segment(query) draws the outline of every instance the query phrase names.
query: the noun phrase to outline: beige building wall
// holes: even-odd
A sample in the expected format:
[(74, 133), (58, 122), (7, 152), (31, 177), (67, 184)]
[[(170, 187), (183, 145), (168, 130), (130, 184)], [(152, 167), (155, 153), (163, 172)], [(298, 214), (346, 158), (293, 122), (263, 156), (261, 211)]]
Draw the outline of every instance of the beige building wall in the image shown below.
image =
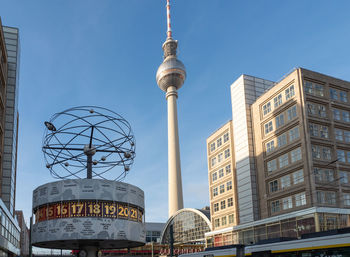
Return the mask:
[(234, 145), (233, 138), (233, 128), (232, 121), (229, 121), (212, 134), (207, 140), (208, 171), (209, 187), (210, 208), (211, 216), (211, 222), (214, 230), (235, 226), (238, 224), (237, 205), (237, 201), (235, 171)]
[[(236, 191), (231, 193), (236, 197), (235, 212), (237, 225), (214, 227), (213, 231), (206, 233), (206, 243), (208, 247), (236, 244), (249, 244), (263, 240), (283, 237), (298, 238), (304, 234), (348, 227), (350, 226), (350, 82), (345, 81), (298, 67), (277, 83), (271, 82), (249, 76), (243, 75), (231, 85), (231, 94), (233, 119), (231, 123), (232, 129), (232, 167), (235, 166), (234, 178)], [(215, 220), (227, 214), (221, 210), (215, 212), (214, 203), (220, 202), (220, 195), (217, 199), (213, 195), (213, 191), (220, 183), (214, 182), (212, 176), (216, 169), (210, 162), (220, 151), (215, 149), (211, 150), (211, 144), (218, 139), (229, 125), (226, 124), (207, 139), (210, 195), (212, 222), (215, 226)], [(258, 220), (255, 214), (258, 209)]]
[(257, 100), (251, 107), (252, 112), (259, 191), (261, 219), (316, 206), (327, 207), (350, 208), (350, 144), (350, 99), (349, 95), (350, 83), (311, 71), (299, 68), (295, 70)]

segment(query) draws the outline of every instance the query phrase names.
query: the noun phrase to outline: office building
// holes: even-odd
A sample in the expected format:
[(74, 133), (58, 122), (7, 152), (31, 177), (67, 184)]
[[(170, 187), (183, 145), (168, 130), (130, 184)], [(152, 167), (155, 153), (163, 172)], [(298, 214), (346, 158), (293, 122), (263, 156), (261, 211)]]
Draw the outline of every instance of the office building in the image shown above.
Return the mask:
[(29, 256), (29, 238), (30, 232), (25, 222), (23, 211), (19, 210), (16, 210), (15, 213), (16, 218), (18, 222), (19, 226), (21, 230), (20, 235), (20, 253), (21, 257), (24, 257)]
[[(0, 223), (0, 256), (14, 256), (20, 254), (19, 246), (20, 238), (20, 228), (17, 221), (14, 217), (15, 191), (16, 177), (15, 173), (8, 172), (8, 160), (13, 160), (7, 154), (13, 152), (9, 148), (9, 141), (7, 136), (7, 132), (9, 128), (9, 112), (12, 112), (6, 107), (11, 104), (11, 96), (8, 101), (8, 95), (12, 90), (11, 85), (16, 84), (18, 58), (16, 53), (16, 57), (14, 59), (12, 51), (8, 54), (11, 48), (11, 45), (18, 45), (18, 30), (14, 28), (16, 39), (11, 39), (8, 37), (12, 37), (12, 28), (2, 26), (1, 19), (0, 20), (0, 55), (1, 59), (0, 64), (0, 161)], [(16, 131), (17, 134), (17, 128), (13, 127)]]
[(146, 235), (146, 243), (149, 243), (154, 242), (159, 243), (161, 238), (161, 232), (163, 231), (165, 224), (166, 223), (151, 222), (147, 222), (145, 223)]
[[(232, 93), (234, 149), (232, 157), (234, 160), (237, 186), (238, 210), (236, 214), (239, 218), (238, 225), (227, 228), (217, 228), (212, 232), (206, 234), (208, 246), (241, 243), (247, 244), (278, 237), (299, 237), (303, 234), (308, 233), (342, 228), (350, 226), (350, 97), (350, 82), (345, 81), (301, 68), (294, 70), (277, 83), (271, 83), (267, 91), (261, 90), (260, 95), (248, 94), (253, 100), (250, 104), (244, 103), (244, 94), (239, 94), (238, 82), (242, 77), (231, 86)], [(252, 213), (248, 215), (244, 210), (248, 205)], [(246, 105), (246, 113), (242, 114), (243, 109), (238, 107)], [(239, 155), (245, 147), (245, 154)]]
[(19, 59), (20, 55), (19, 36), (18, 29), (16, 28), (3, 26), (3, 32), (7, 53), (7, 59), (8, 63), (6, 92), (5, 111), (4, 142), (3, 143), (2, 170), (1, 183), (1, 198), (12, 215), (14, 215), (15, 207), (16, 182), (17, 162), (18, 123), (18, 97), (19, 75)]
[(237, 205), (237, 192), (235, 175), (235, 159), (233, 153), (234, 153), (233, 134), (233, 126), (231, 120), (215, 131), (207, 140), (208, 170), (210, 207), (211, 215), (210, 214), (212, 224), (215, 229), (228, 227), (231, 226), (235, 226), (238, 224)]

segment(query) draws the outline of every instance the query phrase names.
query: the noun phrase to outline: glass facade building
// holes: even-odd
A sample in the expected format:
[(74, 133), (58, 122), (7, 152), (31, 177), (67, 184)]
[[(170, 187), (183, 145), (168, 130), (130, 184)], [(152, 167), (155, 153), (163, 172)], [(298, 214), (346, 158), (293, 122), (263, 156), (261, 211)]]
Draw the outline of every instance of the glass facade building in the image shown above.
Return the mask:
[(173, 230), (174, 244), (205, 244), (205, 233), (209, 232), (211, 231), (210, 212), (209, 210), (202, 210), (187, 208), (178, 211), (169, 219), (165, 226), (161, 239), (161, 244), (169, 244), (170, 240), (170, 226), (173, 225)]
[(3, 26), (3, 31), (7, 53), (8, 66), (6, 90), (5, 113), (5, 120), (4, 139), (2, 163), (3, 169), (1, 187), (1, 197), (11, 214), (14, 215), (15, 207), (15, 190), (16, 180), (17, 158), (18, 124), (18, 96), (19, 74), (19, 58), (20, 54), (19, 37), (18, 29), (10, 27)]
[(0, 195), (0, 256), (16, 256), (20, 254), (20, 228), (17, 221), (14, 217), (15, 203), (16, 169), (18, 116), (17, 111), (18, 87), (19, 41), (17, 28), (3, 27), (0, 19), (0, 107)]

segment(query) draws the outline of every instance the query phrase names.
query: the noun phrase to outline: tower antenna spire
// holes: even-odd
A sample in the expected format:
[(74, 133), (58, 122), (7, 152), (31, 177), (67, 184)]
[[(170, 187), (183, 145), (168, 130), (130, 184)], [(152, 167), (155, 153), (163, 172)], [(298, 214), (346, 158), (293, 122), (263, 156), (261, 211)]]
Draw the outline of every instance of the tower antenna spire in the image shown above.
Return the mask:
[(172, 38), (171, 22), (170, 9), (170, 0), (167, 0), (167, 6), (166, 4), (167, 12), (167, 38)]

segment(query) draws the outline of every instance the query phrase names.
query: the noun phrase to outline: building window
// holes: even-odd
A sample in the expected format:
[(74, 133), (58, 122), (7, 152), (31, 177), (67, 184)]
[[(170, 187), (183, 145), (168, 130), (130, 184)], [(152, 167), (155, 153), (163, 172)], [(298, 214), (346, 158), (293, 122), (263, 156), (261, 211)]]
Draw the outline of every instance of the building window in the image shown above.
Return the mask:
[(231, 197), (232, 198), (228, 198), (227, 202), (227, 206), (230, 207), (234, 206), (233, 205), (233, 198)]
[(281, 147), (287, 144), (286, 134), (283, 134), (277, 137), (277, 141), (278, 147)]
[(304, 178), (303, 171), (302, 169), (294, 172), (293, 171), (292, 177), (293, 175), (293, 183), (296, 184), (304, 182)]
[(315, 115), (313, 116), (317, 115), (317, 109), (316, 105), (311, 103), (307, 103), (308, 110), (308, 114), (311, 115)]
[(290, 175), (287, 175), (281, 178), (281, 188), (284, 189), (291, 186), (291, 184)]
[(314, 173), (316, 182), (333, 182), (334, 180), (334, 171), (329, 169), (326, 169), (314, 168)]
[(231, 173), (231, 165), (227, 165), (225, 168), (226, 172), (226, 175), (230, 173)]
[(330, 98), (334, 100), (338, 100), (338, 93), (336, 89), (330, 88)]
[(329, 138), (329, 134), (328, 132), (329, 130), (327, 126), (320, 126), (320, 137), (323, 138), (327, 139)]
[(282, 104), (282, 95), (280, 94), (274, 98), (274, 108), (276, 108)]
[(211, 160), (211, 166), (215, 166), (216, 164), (216, 157), (213, 157)]
[(320, 96), (323, 97), (324, 95), (324, 89), (323, 85), (322, 85), (315, 83), (314, 82), (315, 94), (316, 96)]
[(216, 142), (210, 144), (210, 150), (212, 153), (215, 149), (215, 143)]
[(343, 184), (347, 184), (349, 183), (349, 179), (348, 172), (344, 171), (339, 171), (339, 175), (340, 183)]
[(217, 147), (219, 148), (222, 144), (222, 139), (220, 138), (218, 139), (217, 140)]
[(290, 196), (291, 197), (287, 197), (282, 199), (283, 205), (283, 210), (289, 209), (293, 207), (292, 201), (292, 197)]
[(294, 106), (288, 109), (287, 112), (287, 117), (288, 121), (289, 121), (295, 118), (296, 117), (297, 117), (296, 107), (294, 104)]
[(265, 126), (265, 134), (267, 134), (272, 131), (273, 131), (273, 125), (271, 120), (270, 122), (266, 123)]
[(345, 103), (348, 102), (347, 92), (342, 91), (338, 92), (340, 93), (340, 101), (345, 102)]
[(221, 169), (217, 172), (219, 172), (219, 178), (222, 178), (224, 176), (224, 172), (223, 169)]
[(269, 182), (270, 193), (277, 192), (278, 190), (278, 181), (276, 180)]
[(313, 94), (313, 86), (312, 82), (306, 81), (304, 81), (304, 88), (306, 93)]
[(323, 204), (334, 205), (336, 204), (336, 194), (335, 192), (323, 191), (317, 191), (317, 201), (319, 204)]
[(344, 141), (348, 143), (350, 142), (350, 131), (343, 131), (344, 135)]
[(222, 226), (225, 226), (227, 221), (226, 216), (225, 216), (221, 218), (222, 220)]
[(218, 188), (216, 187), (214, 188), (213, 189), (213, 195), (214, 197), (218, 195)]
[(323, 118), (327, 117), (326, 108), (326, 107), (322, 105), (318, 105), (318, 116), (322, 118)]
[(271, 141), (267, 143), (266, 144), (266, 152), (268, 153), (274, 150), (274, 140)]
[(219, 210), (219, 203), (214, 203), (214, 212), (220, 211)]
[(228, 217), (229, 223), (230, 224), (234, 223), (234, 214), (230, 214)]
[(295, 127), (290, 130), (289, 131), (289, 140), (290, 142), (295, 140), (299, 138), (299, 128), (297, 127)]
[(288, 100), (294, 96), (295, 95), (294, 86), (295, 85), (291, 85), (290, 87), (285, 90), (285, 99)]
[(282, 168), (288, 165), (289, 165), (288, 153), (286, 154), (285, 154), (281, 156), (277, 159), (279, 159), (279, 168)]
[(217, 172), (214, 172), (212, 175), (212, 180), (213, 182), (217, 180)]
[(340, 111), (341, 110), (333, 109), (333, 119), (339, 121), (341, 120)]
[(343, 131), (339, 129), (335, 129), (335, 139), (339, 141), (343, 141)]
[(284, 125), (284, 115), (283, 113), (281, 114), (277, 116), (276, 115), (275, 121), (276, 125), (276, 129), (277, 129)]
[(326, 147), (323, 147), (322, 150), (322, 159), (325, 160), (331, 160), (331, 152), (330, 148)]
[(304, 84), (305, 92), (312, 95), (317, 96), (323, 97), (324, 95), (324, 89), (323, 85), (321, 85), (317, 83), (313, 83), (308, 81), (304, 81)]
[(313, 136), (318, 137), (318, 125), (311, 123), (310, 122), (309, 127), (310, 135)]
[(280, 211), (280, 204), (279, 200), (275, 201), (272, 201), (271, 204), (271, 213), (275, 213)]
[(229, 157), (230, 157), (230, 149), (226, 149), (224, 152), (225, 156), (225, 159)]
[(220, 186), (220, 194), (221, 194), (225, 192), (225, 185), (223, 184), (221, 185)]
[(295, 203), (296, 207), (303, 206), (301, 205), (306, 205), (306, 199), (305, 192), (303, 192), (298, 194), (297, 194), (293, 197), (295, 197)]
[(218, 162), (221, 162), (223, 159), (223, 153), (219, 153), (221, 154), (218, 154), (217, 158), (218, 156)]
[(299, 148), (301, 147), (297, 148), (291, 151), (291, 163), (301, 160), (301, 148)]
[(345, 151), (343, 150), (337, 150), (337, 160), (340, 162), (346, 162), (345, 157)]
[(340, 113), (342, 113), (342, 120), (345, 122), (350, 122), (350, 113), (348, 111), (344, 111), (344, 110)]
[(221, 206), (221, 210), (225, 209), (226, 207), (226, 202), (224, 199), (223, 202), (222, 200), (220, 204)]
[(232, 181), (228, 181), (226, 185), (226, 190), (228, 191), (232, 189)]
[(271, 113), (271, 105), (269, 101), (268, 103), (263, 106), (263, 111), (264, 115), (267, 115), (270, 111)]
[(215, 219), (214, 222), (214, 226), (216, 227), (220, 227), (220, 220), (219, 219)]
[(227, 133), (225, 133), (223, 137), (224, 139), (224, 143), (228, 141), (229, 139), (229, 134)]
[(274, 159), (272, 160), (267, 162), (267, 171), (270, 172), (274, 171), (278, 168), (277, 167), (276, 159)]
[(320, 147), (318, 146), (312, 145), (312, 157), (315, 159), (321, 159), (321, 154)]
[(345, 193), (343, 194), (344, 200), (344, 205), (346, 206), (350, 206), (350, 194), (349, 193)]

